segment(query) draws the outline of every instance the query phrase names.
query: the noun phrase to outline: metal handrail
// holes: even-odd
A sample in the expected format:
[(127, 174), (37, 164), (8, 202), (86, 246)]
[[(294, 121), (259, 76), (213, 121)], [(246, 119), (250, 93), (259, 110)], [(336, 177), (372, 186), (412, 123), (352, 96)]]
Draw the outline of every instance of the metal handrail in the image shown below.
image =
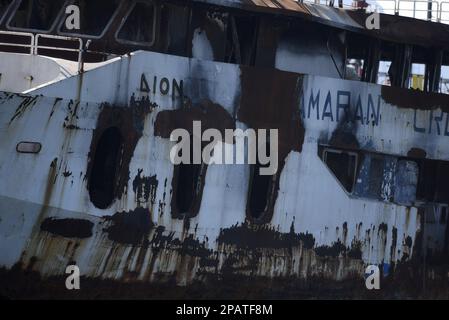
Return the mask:
[[(31, 42), (23, 44), (11, 42), (0, 42), (0, 46), (21, 47), (29, 48), (30, 50), (29, 55), (38, 55), (38, 49), (42, 49), (73, 52), (78, 52), (78, 72), (82, 71), (82, 67), (83, 65), (82, 61), (83, 51), (83, 40), (80, 38), (53, 35), (43, 34), (37, 34), (35, 35), (31, 33), (11, 31), (0, 31), (0, 35), (7, 35), (29, 37)], [(70, 48), (40, 45), (38, 40), (42, 38), (53, 39), (71, 41), (75, 41), (79, 43), (78, 48)]]
[[(440, 2), (439, 15), (438, 20), (439, 18), (439, 22), (444, 21), (448, 21), (449, 23), (449, 17), (445, 19), (444, 20), (442, 14), (445, 13), (449, 14), (449, 7), (449, 2), (443, 1), (444, 2)], [(443, 11), (443, 6), (444, 6), (448, 7), (448, 9), (444, 10)]]
[[(81, 38), (62, 36), (51, 35), (45, 34), (36, 34), (33, 49), (33, 54), (37, 55), (38, 49), (45, 49), (61, 51), (78, 52), (78, 71), (79, 73), (82, 69), (82, 64), (83, 46), (83, 42)], [(39, 45), (39, 39), (41, 38), (54, 39), (70, 41), (76, 41), (80, 44), (79, 45), (77, 49), (71, 48), (58, 47), (50, 46), (45, 46)]]
[[(425, 0), (365, 0), (368, 6), (364, 9), (369, 12), (377, 11), (377, 12), (411, 17), (423, 20), (429, 20), (428, 14), (422, 17), (418, 16), (423, 13), (431, 13), (431, 17), (430, 20), (442, 23), (449, 23), (449, 2), (443, 1), (444, 2), (430, 1), (432, 4), (432, 8), (430, 11), (427, 7), (429, 1)], [(303, 3), (307, 3), (324, 6), (329, 6), (329, 0), (295, 0), (298, 2)], [(356, 8), (354, 0), (351, 5), (343, 3), (343, 9), (352, 9)], [(403, 5), (407, 5), (408, 4), (413, 4), (413, 8), (404, 7)], [(335, 0), (334, 5), (336, 8), (338, 5), (338, 0)], [(388, 4), (385, 8), (382, 4)], [(425, 5), (425, 8), (421, 8)]]
[[(428, 17), (429, 12), (431, 16), (435, 16), (438, 20), (439, 15), (440, 7), (439, 3), (437, 1), (415, 0), (398, 0), (398, 4), (397, 9), (398, 15), (408, 16), (410, 16), (406, 14), (412, 12), (413, 14), (412, 18), (417, 18), (416, 15), (418, 13), (427, 13), (426, 17), (424, 18), (419, 18), (429, 20)], [(413, 8), (405, 7), (407, 8), (401, 7), (401, 4), (412, 5), (413, 5)], [(429, 10), (427, 6), (430, 4), (428, 3), (432, 4), (433, 9)], [(420, 8), (420, 5), (424, 5), (427, 7), (423, 8)], [(401, 14), (401, 11), (407, 13), (405, 14)]]
[(11, 35), (19, 36), (30, 37), (30, 43), (28, 44), (22, 44), (7, 42), (0, 42), (0, 45), (3, 46), (22, 47), (26, 47), (30, 48), (30, 53), (31, 55), (34, 51), (34, 46), (35, 38), (34, 34), (30, 33), (23, 32), (7, 31), (0, 31), (0, 34)]

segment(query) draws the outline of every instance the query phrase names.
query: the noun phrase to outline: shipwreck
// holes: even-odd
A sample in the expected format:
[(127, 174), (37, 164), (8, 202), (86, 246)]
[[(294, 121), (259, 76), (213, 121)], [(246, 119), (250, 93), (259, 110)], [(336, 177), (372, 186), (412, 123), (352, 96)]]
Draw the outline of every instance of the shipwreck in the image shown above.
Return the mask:
[[(214, 291), (218, 280), (232, 284), (290, 284), (278, 297), (294, 297), (296, 288), (303, 288), (302, 296), (316, 295), (314, 283), (324, 289), (349, 284), (342, 297), (366, 293), (364, 278), (367, 265), (378, 265), (385, 283), (399, 283), (405, 286), (402, 296), (435, 292), (447, 296), (449, 243), (448, 209), (449, 201), (449, 95), (444, 89), (443, 73), (449, 65), (449, 25), (380, 12), (380, 29), (368, 30), (364, 24), (370, 12), (358, 7), (335, 8), (326, 4), (288, 0), (165, 0), (68, 0), (0, 0), (0, 262), (3, 294), (25, 293), (18, 278), (33, 274), (43, 283), (42, 290), (63, 290), (66, 266), (78, 265), (84, 283), (93, 282), (89, 292), (111, 287), (113, 283), (134, 284), (136, 289), (159, 285), (181, 289), (195, 284)], [(259, 175), (260, 164), (172, 164), (169, 159), (172, 129), (191, 128), (193, 121), (202, 121), (203, 129), (277, 129), (279, 133), (278, 171), (272, 175)], [(72, 30), (65, 25), (68, 4), (75, 4), (81, 9), (80, 29)], [(416, 82), (412, 71), (417, 64), (425, 70)], [(402, 286), (393, 285), (386, 294), (397, 295)], [(135, 290), (143, 296), (151, 295), (152, 290)], [(222, 141), (233, 149), (233, 141)]]

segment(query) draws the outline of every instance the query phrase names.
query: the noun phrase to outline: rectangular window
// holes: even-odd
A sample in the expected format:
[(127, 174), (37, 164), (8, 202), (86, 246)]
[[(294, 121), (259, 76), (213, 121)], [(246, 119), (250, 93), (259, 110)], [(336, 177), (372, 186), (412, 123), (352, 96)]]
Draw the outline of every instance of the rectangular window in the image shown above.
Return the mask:
[(449, 162), (445, 161), (426, 159), (419, 161), (419, 168), (420, 166), (417, 190), (417, 198), (425, 202), (442, 203), (449, 204), (449, 189), (447, 183), (449, 180)]
[(256, 53), (258, 17), (245, 15), (246, 16), (235, 15), (231, 15), (228, 20), (226, 45), (225, 62), (248, 65), (253, 65)]
[(86, 35), (94, 37), (100, 37), (105, 32), (115, 13), (116, 13), (120, 3), (120, 0), (75, 0), (73, 4), (78, 6), (80, 10), (80, 30), (70, 30), (65, 27), (65, 19), (63, 19), (60, 28), (61, 33), (80, 35)]
[(49, 31), (53, 26), (59, 13), (62, 11), (66, 0), (52, 0), (44, 1), (26, 0), (22, 0), (8, 23), (8, 27), (19, 29), (27, 29), (43, 31)]
[(445, 225), (447, 221), (447, 212), (448, 207), (446, 206), (442, 206), (440, 209), (440, 216), (439, 223)]
[(11, 4), (13, 0), (0, 0), (0, 22), (2, 22), (4, 17), (3, 16), (6, 12), (8, 8)]
[[(172, 210), (172, 217), (178, 219), (195, 217), (198, 213), (200, 208), (207, 170), (207, 164), (203, 162), (199, 163), (194, 163), (194, 136), (190, 134), (188, 145), (183, 145), (179, 151), (178, 149), (178, 156), (184, 157), (183, 153), (188, 151), (188, 163), (182, 162), (174, 166), (172, 185), (173, 190), (171, 202)], [(201, 155), (205, 145), (207, 143), (203, 143), (201, 147)], [(178, 143), (179, 145), (183, 141), (180, 137)]]
[(350, 193), (352, 192), (355, 181), (356, 174), (357, 168), (357, 162), (358, 158), (357, 153), (333, 149), (325, 149), (323, 152), (323, 160), (334, 175), (344, 188)]
[(122, 42), (152, 45), (154, 41), (155, 23), (155, 9), (153, 3), (147, 3), (137, 2), (132, 8), (130, 12), (129, 12), (125, 21), (119, 30), (117, 34), (117, 39)]
[[(189, 51), (187, 49), (188, 39), (188, 33), (190, 22), (190, 8), (187, 7), (169, 4), (165, 4), (161, 9), (160, 17), (161, 24), (160, 28), (162, 31), (165, 27), (167, 31), (163, 33), (159, 33), (158, 43), (164, 41), (168, 54), (187, 56)], [(154, 20), (156, 20), (156, 16), (155, 14)], [(166, 25), (162, 25), (165, 21)]]
[[(266, 175), (260, 174), (260, 169), (269, 167), (269, 164), (263, 164), (259, 162), (259, 154), (258, 156), (259, 149), (256, 152), (256, 164), (251, 165), (251, 172), (249, 188), (248, 202), (247, 211), (251, 217), (257, 221), (270, 220), (272, 215), (273, 207), (274, 209), (276, 179), (278, 178), (278, 175)], [(266, 144), (266, 150), (270, 150), (269, 140)]]

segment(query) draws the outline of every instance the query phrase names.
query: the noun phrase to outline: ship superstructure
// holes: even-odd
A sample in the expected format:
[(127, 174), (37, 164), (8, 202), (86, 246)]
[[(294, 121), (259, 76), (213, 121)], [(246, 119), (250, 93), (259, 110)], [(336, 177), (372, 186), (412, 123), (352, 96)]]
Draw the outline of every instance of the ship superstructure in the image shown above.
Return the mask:
[[(365, 23), (370, 11), (291, 1), (36, 1), (0, 1), (0, 191), (0, 263), (5, 270), (16, 269), (38, 272), (44, 280), (65, 273), (66, 265), (77, 264), (83, 277), (134, 283), (172, 283), (183, 285), (219, 278), (242, 277), (250, 281), (275, 280), (322, 281), (331, 285), (349, 280), (364, 286), (363, 278), (367, 265), (379, 266), (385, 279), (394, 281), (404, 274), (415, 282), (437, 287), (447, 282), (449, 178), (449, 95), (445, 94), (442, 76), (449, 65), (449, 25), (388, 14), (380, 14), (380, 30), (367, 30)], [(278, 171), (269, 177), (258, 174), (259, 164), (207, 164), (176, 165), (170, 162), (171, 132), (179, 127), (191, 131), (193, 121), (201, 121), (205, 129), (278, 129), (279, 135)], [(65, 30), (66, 6), (75, 3), (83, 13), (80, 31)], [(414, 68), (423, 68), (421, 83), (412, 76)], [(235, 150), (235, 141), (223, 141), (218, 144)]]

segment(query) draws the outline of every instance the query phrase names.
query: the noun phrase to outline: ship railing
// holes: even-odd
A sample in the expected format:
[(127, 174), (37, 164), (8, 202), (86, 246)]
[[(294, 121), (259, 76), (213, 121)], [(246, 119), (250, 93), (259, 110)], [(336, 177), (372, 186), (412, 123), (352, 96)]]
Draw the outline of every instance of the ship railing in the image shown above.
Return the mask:
[(442, 1), (444, 2), (440, 2), (439, 21), (439, 22), (449, 24), (449, 2)]
[[(71, 52), (78, 52), (78, 58), (77, 60), (78, 64), (78, 72), (81, 72), (83, 68), (82, 60), (83, 50), (83, 41), (81, 38), (62, 36), (51, 35), (45, 34), (36, 34), (32, 54), (37, 55), (39, 49), (60, 51)], [(47, 39), (60, 40), (72, 42), (78, 42), (78, 48), (72, 48), (53, 46), (48, 46), (39, 44), (39, 39)]]
[[(1, 36), (4, 35), (10, 37), (7, 42), (0, 40), (0, 45), (0, 46), (4, 46), (16, 48), (29, 48), (29, 53), (33, 55), (34, 48), (35, 38), (34, 34), (30, 33), (23, 32), (5, 31), (1, 31), (0, 29), (0, 39), (2, 38)], [(14, 40), (16, 41), (9, 40), (12, 38), (16, 39)]]
[[(37, 34), (35, 35), (31, 33), (10, 31), (0, 31), (0, 46), (16, 48), (15, 50), (22, 48), (28, 48), (27, 53), (31, 55), (38, 55), (40, 49), (43, 50), (71, 52), (76, 52), (77, 54), (78, 72), (81, 72), (83, 68), (83, 51), (84, 53), (83, 41), (81, 38), (62, 36), (43, 34)], [(76, 46), (70, 47), (65, 46), (45, 45), (42, 44), (42, 39), (47, 39), (65, 42), (73, 42), (77, 43)], [(5, 40), (2, 38), (8, 38)]]
[(437, 1), (413, 0), (399, 0), (397, 4), (397, 11), (398, 15), (403, 16), (432, 21), (438, 21), (439, 17), (440, 5)]
[[(407, 0), (367, 0), (363, 1), (351, 0), (343, 0), (343, 9), (364, 9), (368, 12), (375, 12), (402, 16), (442, 23), (449, 24), (449, 1)], [(332, 0), (297, 0), (297, 2), (314, 4), (316, 5), (329, 6), (332, 4)], [(333, 7), (338, 7), (339, 3), (339, 0), (333, 0)]]

